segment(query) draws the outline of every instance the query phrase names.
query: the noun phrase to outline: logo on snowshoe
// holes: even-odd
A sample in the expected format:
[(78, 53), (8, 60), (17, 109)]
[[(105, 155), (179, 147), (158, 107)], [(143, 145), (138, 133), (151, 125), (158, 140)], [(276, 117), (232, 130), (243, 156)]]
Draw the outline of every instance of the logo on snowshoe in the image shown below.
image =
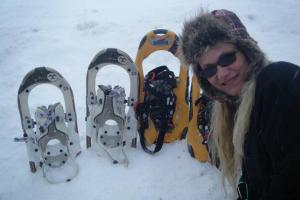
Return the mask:
[(119, 56), (117, 59), (120, 64), (126, 65), (127, 63), (128, 62), (126, 57), (124, 56)]
[(55, 73), (49, 73), (47, 76), (48, 80), (52, 82), (54, 82), (58, 80), (58, 75)]

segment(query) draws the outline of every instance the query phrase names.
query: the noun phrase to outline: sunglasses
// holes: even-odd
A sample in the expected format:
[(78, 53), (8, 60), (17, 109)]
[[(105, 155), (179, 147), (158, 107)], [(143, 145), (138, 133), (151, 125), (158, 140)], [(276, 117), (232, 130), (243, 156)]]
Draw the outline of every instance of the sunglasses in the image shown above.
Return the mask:
[(221, 55), (216, 63), (211, 64), (207, 64), (207, 65), (201, 67), (200, 64), (198, 67), (202, 68), (199, 73), (200, 77), (204, 78), (206, 79), (211, 77), (216, 74), (217, 70), (217, 66), (226, 67), (232, 64), (236, 61), (236, 55), (237, 51), (236, 50), (234, 51), (228, 52)]

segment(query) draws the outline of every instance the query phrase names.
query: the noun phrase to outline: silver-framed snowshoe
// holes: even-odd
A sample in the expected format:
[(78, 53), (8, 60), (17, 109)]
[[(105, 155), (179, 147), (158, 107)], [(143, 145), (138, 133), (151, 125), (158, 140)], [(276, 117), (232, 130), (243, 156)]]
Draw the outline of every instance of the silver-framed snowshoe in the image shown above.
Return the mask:
[[(87, 148), (91, 147), (95, 147), (97, 151), (101, 153), (104, 152), (110, 158), (113, 163), (123, 163), (128, 164), (128, 160), (124, 150), (127, 147), (136, 147), (137, 131), (137, 122), (135, 114), (134, 107), (137, 101), (138, 89), (138, 74), (135, 64), (127, 54), (118, 49), (113, 48), (109, 48), (101, 51), (96, 55), (89, 66), (87, 74), (87, 89), (86, 104), (87, 108), (86, 119)], [(126, 70), (130, 79), (130, 94), (126, 100), (124, 88), (117, 86), (113, 87), (100, 85), (97, 91), (95, 87), (96, 83), (96, 77), (99, 70), (103, 67), (110, 64), (116, 65)], [(125, 111), (126, 103), (128, 108), (127, 112)]]
[[(69, 181), (77, 175), (79, 168), (74, 159), (81, 151), (77, 125), (77, 118), (75, 108), (73, 93), (69, 83), (54, 69), (44, 67), (40, 67), (32, 70), (25, 76), (19, 88), (18, 95), (18, 104), (23, 131), (23, 138), (15, 138), (15, 141), (25, 141), (26, 143), (27, 150), (31, 172), (36, 172), (38, 166), (42, 168), (44, 176), (49, 183), (56, 183)], [(35, 112), (35, 119), (32, 118), (29, 107), (28, 98), (32, 89), (41, 84), (50, 84), (59, 88), (63, 95), (65, 102), (66, 114), (61, 103), (56, 103), (47, 107), (43, 106), (38, 107)]]

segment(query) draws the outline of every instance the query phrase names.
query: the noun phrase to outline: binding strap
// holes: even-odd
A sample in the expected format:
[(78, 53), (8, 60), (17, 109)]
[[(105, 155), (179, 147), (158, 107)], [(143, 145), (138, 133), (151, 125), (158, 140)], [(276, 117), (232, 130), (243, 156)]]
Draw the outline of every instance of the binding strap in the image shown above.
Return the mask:
[(203, 140), (202, 144), (206, 146), (207, 149), (208, 147), (208, 140), (210, 132), (210, 121), (212, 106), (212, 100), (211, 100), (207, 97), (203, 95), (201, 97), (196, 100), (195, 105), (200, 107), (199, 111), (197, 115), (197, 119), (198, 129), (203, 138)]
[[(153, 154), (157, 152), (162, 148), (166, 132), (171, 131), (174, 127), (172, 119), (175, 111), (176, 105), (176, 97), (173, 90), (176, 86), (176, 79), (174, 73), (167, 68), (167, 66), (160, 66), (147, 73), (144, 82), (144, 102), (139, 104), (137, 108), (137, 112), (140, 125), (139, 132), (141, 145), (144, 151), (148, 153)], [(153, 123), (154, 123), (155, 127), (158, 132), (158, 136), (156, 141), (156, 145), (153, 151), (146, 147), (145, 136), (145, 131), (149, 126), (148, 122), (149, 116)]]

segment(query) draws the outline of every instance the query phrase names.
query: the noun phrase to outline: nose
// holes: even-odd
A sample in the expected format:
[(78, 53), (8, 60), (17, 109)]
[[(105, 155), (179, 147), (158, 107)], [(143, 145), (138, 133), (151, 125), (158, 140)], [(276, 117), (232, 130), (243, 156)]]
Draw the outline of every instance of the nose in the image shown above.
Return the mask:
[(229, 78), (230, 72), (228, 69), (228, 67), (225, 67), (217, 66), (217, 74), (216, 72), (217, 77), (220, 82), (227, 82), (225, 81)]

